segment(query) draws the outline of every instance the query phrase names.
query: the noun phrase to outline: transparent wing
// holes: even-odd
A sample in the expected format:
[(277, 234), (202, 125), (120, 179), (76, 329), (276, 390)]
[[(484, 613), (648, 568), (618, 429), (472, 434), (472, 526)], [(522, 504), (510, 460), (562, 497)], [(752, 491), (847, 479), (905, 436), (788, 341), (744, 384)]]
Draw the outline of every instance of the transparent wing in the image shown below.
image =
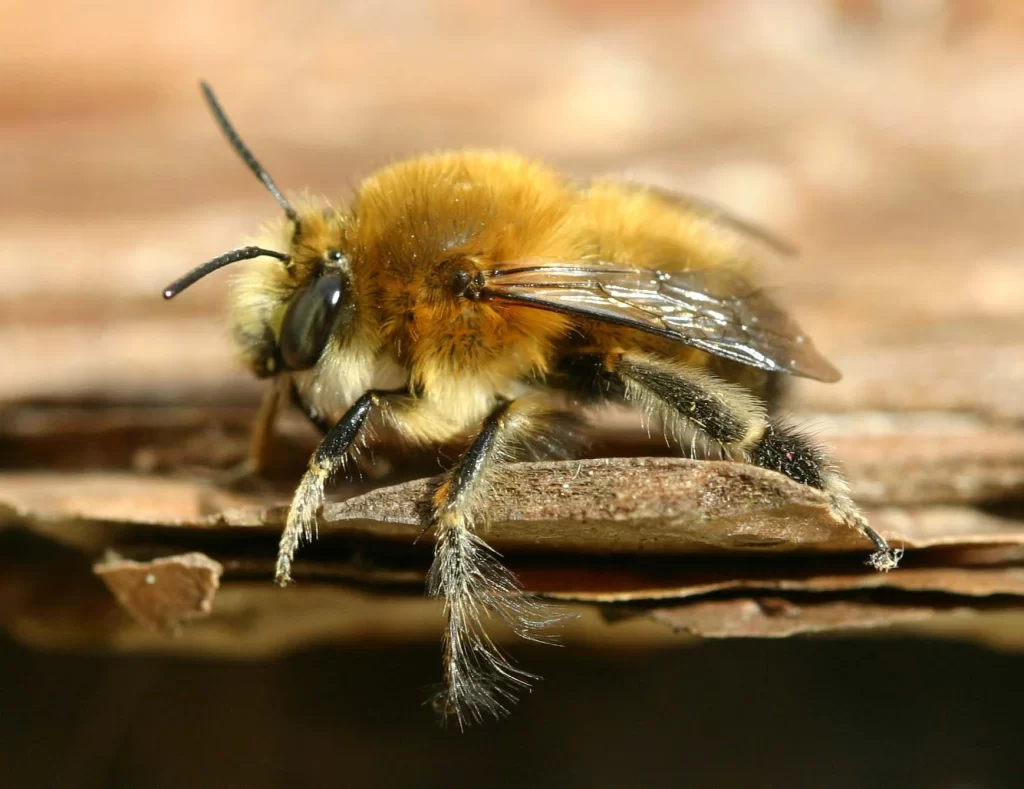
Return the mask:
[(799, 252), (794, 245), (755, 223), (737, 215), (709, 200), (689, 194), (646, 184), (602, 178), (579, 182), (582, 189), (591, 185), (608, 184), (629, 193), (644, 193), (652, 195), (671, 207), (704, 221), (713, 231), (740, 243), (752, 241), (781, 256), (795, 256)]
[(488, 272), (481, 296), (489, 299), (525, 305), (638, 329), (701, 349), (713, 355), (772, 372), (782, 372), (828, 382), (840, 380), (839, 372), (819, 353), (794, 320), (763, 292), (738, 274), (723, 270), (699, 270), (669, 273), (631, 268), (599, 261), (563, 262), (521, 262)]

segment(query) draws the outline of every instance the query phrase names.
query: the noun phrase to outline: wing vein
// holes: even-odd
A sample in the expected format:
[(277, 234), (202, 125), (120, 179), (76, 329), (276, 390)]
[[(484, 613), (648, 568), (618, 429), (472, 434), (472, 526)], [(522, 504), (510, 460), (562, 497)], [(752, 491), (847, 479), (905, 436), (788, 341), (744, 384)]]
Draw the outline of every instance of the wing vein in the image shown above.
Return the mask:
[(677, 272), (631, 268), (600, 260), (568, 261), (515, 261), (486, 274), (482, 298), (557, 312), (586, 320), (609, 323), (658, 335), (727, 359), (774, 372), (781, 372), (827, 381), (838, 380), (838, 372), (817, 350), (792, 318), (765, 293), (737, 273), (719, 269), (701, 269)]

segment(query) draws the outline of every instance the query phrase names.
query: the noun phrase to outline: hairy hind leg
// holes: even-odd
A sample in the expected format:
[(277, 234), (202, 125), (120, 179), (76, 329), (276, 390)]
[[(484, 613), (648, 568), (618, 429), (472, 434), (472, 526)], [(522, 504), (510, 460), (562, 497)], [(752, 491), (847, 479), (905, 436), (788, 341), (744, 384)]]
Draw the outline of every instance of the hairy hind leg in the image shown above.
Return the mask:
[(649, 413), (660, 418), (671, 435), (678, 440), (691, 428), (721, 448), (726, 456), (781, 473), (800, 483), (822, 490), (828, 495), (833, 513), (873, 542), (877, 549), (867, 563), (879, 570), (890, 570), (897, 566), (902, 552), (891, 548), (885, 539), (871, 528), (850, 497), (846, 481), (830, 462), (825, 452), (808, 437), (783, 421), (768, 417), (763, 404), (746, 390), (700, 370), (668, 360), (640, 353), (619, 353), (583, 357), (569, 364), (591, 369), (582, 378), (593, 392), (601, 396), (616, 395), (637, 403)]
[(428, 576), (428, 593), (443, 598), (445, 615), (444, 656), (445, 686), (434, 701), (439, 711), (456, 719), (460, 727), (482, 720), (487, 714), (498, 718), (535, 677), (515, 667), (488, 637), (482, 622), (488, 615), (502, 619), (520, 636), (538, 641), (540, 632), (563, 617), (555, 610), (524, 594), (518, 580), (501, 563), (497, 555), (476, 533), (478, 515), (491, 483), (499, 472), (501, 464), (534, 444), (550, 453), (567, 426), (556, 424), (564, 418), (530, 399), (499, 404), (485, 420), (472, 443), (439, 484), (432, 497), (432, 521), (436, 531), (435, 557)]

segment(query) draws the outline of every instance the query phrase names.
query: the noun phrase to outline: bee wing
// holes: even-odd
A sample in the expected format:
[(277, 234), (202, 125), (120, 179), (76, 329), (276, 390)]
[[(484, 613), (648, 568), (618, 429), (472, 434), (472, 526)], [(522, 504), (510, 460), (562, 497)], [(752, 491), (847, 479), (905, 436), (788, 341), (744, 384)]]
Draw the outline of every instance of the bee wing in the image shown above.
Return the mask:
[(481, 294), (484, 298), (529, 306), (638, 329), (689, 345), (714, 355), (768, 371), (787, 373), (828, 382), (839, 381), (840, 374), (814, 347), (809, 337), (767, 294), (736, 273), (724, 270), (696, 270), (670, 273), (625, 267), (610, 262), (589, 261), (539, 262), (522, 261), (487, 273)]
[(620, 189), (630, 193), (645, 193), (655, 196), (664, 203), (681, 212), (704, 221), (712, 231), (741, 245), (750, 241), (754, 241), (779, 255), (790, 257), (798, 254), (798, 250), (794, 245), (755, 223), (737, 215), (709, 200), (689, 194), (646, 184), (604, 179), (595, 179), (579, 183), (582, 188), (601, 183), (611, 183)]

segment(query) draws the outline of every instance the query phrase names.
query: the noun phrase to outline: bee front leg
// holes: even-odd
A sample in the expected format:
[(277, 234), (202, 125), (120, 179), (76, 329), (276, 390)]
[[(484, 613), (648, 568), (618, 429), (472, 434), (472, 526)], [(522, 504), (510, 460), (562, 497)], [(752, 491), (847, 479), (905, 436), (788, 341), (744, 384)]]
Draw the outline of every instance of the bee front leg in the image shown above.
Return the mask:
[(359, 436), (371, 411), (376, 407), (381, 407), (388, 398), (409, 396), (407, 392), (403, 390), (398, 392), (371, 391), (362, 396), (326, 434), (310, 460), (307, 469), (296, 491), (288, 514), (285, 528), (280, 540), (274, 580), (283, 587), (291, 582), (291, 567), (296, 552), (303, 543), (310, 543), (316, 536), (317, 512), (323, 503), (325, 487), (337, 472), (343, 468), (349, 456), (349, 452)]
[(273, 381), (264, 393), (256, 420), (250, 432), (248, 449), (245, 458), (230, 468), (218, 471), (215, 476), (215, 480), (218, 484), (230, 487), (244, 487), (250, 485), (266, 472), (269, 462), (274, 430), (280, 410), (280, 404), (283, 390), (289, 385), (287, 379), (280, 378)]
[(499, 404), (485, 421), (470, 447), (437, 486), (432, 499), (432, 523), (436, 532), (435, 556), (428, 577), (428, 594), (443, 598), (446, 623), (444, 638), (445, 686), (434, 701), (441, 714), (454, 716), (460, 727), (482, 720), (488, 714), (498, 718), (535, 677), (515, 667), (487, 636), (482, 623), (488, 615), (502, 619), (521, 637), (540, 641), (540, 632), (565, 616), (524, 593), (516, 577), (502, 565), (497, 554), (475, 533), (475, 516), (502, 463), (533, 444), (545, 451), (552, 449), (551, 434), (559, 434), (563, 417), (528, 399)]
[(269, 463), (270, 447), (279, 410), (282, 390), (286, 384), (278, 380), (273, 382), (262, 399), (257, 419), (251, 434), (248, 455), (242, 466), (252, 475), (259, 475), (265, 471)]

